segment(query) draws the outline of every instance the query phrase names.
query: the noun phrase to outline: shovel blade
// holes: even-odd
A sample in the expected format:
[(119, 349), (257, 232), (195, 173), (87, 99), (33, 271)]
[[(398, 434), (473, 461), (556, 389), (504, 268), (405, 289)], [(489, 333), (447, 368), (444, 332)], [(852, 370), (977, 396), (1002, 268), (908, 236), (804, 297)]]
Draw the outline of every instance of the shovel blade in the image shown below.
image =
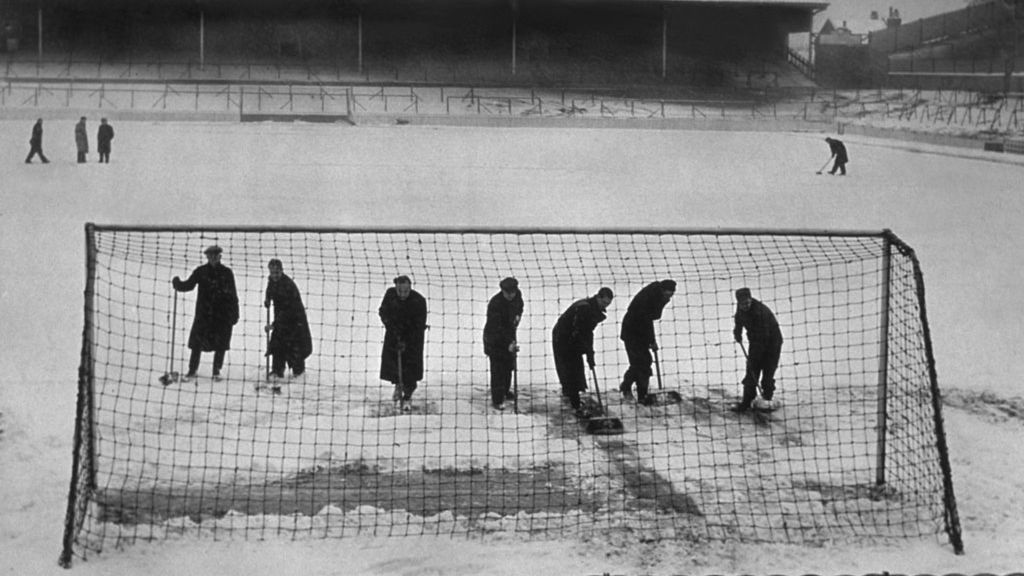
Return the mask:
[(596, 417), (588, 419), (586, 429), (589, 434), (600, 435), (616, 435), (624, 433), (624, 426), (619, 418), (611, 417)]
[(180, 379), (180, 375), (177, 371), (173, 371), (163, 374), (158, 380), (165, 386), (178, 382)]

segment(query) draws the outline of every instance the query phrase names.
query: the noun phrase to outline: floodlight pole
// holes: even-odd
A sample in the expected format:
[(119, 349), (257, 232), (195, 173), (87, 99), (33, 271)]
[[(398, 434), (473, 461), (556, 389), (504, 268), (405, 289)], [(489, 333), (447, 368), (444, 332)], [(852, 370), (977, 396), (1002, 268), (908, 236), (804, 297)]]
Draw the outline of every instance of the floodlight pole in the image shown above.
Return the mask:
[(891, 249), (891, 240), (889, 235), (884, 235), (881, 268), (881, 300), (879, 346), (878, 386), (877, 403), (877, 437), (876, 486), (884, 486), (886, 480), (885, 469), (887, 430), (887, 402), (889, 321), (890, 309)]
[(200, 68), (202, 71), (205, 67), (205, 13), (201, 6), (200, 8), (199, 19), (199, 56)]
[(511, 39), (512, 43), (511, 50), (511, 72), (514, 77), (517, 73), (517, 31), (518, 9), (518, 4), (517, 0), (511, 0), (512, 18), (512, 26), (511, 31), (512, 35)]
[(43, 16), (42, 3), (40, 2), (37, 7), (37, 61), (41, 63), (43, 56)]
[(661, 75), (663, 81), (667, 78), (667, 25), (667, 9), (666, 5), (662, 4), (662, 40), (661, 63)]

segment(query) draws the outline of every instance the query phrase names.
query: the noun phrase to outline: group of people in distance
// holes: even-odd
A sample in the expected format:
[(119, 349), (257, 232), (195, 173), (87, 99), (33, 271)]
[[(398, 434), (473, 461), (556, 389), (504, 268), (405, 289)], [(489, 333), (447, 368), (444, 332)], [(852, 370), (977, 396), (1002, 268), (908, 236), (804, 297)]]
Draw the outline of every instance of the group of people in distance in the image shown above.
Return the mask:
[[(109, 163), (111, 148), (111, 143), (114, 138), (114, 129), (108, 122), (107, 118), (101, 118), (100, 125), (97, 131), (96, 139), (98, 158), (99, 163)], [(43, 121), (40, 117), (33, 126), (29, 142), (30, 150), (24, 162), (30, 164), (35, 156), (39, 157), (42, 163), (50, 163), (43, 151)], [(86, 117), (82, 116), (75, 125), (74, 133), (77, 156), (77, 163), (86, 163), (86, 157), (89, 151), (89, 142), (86, 124)]]
[[(424, 347), (427, 324), (427, 300), (413, 288), (408, 275), (395, 276), (392, 287), (387, 288), (377, 311), (384, 331), (379, 378), (394, 385), (392, 399), (402, 412), (410, 412), (412, 397), (424, 375)], [(212, 379), (219, 380), (235, 323), (239, 321), (239, 303), (232, 271), (221, 262), (222, 249), (215, 245), (205, 248), (207, 263), (196, 268), (185, 281), (176, 276), (171, 280), (174, 290), (185, 293), (199, 287), (188, 345), (191, 351), (185, 381), (196, 378), (202, 352), (214, 352)], [(580, 397), (587, 389), (586, 365), (595, 370), (594, 331), (607, 317), (606, 311), (615, 297), (611, 289), (603, 286), (592, 296), (573, 302), (559, 317), (552, 330), (552, 351), (561, 391), (577, 415), (584, 418), (592, 416)], [(267, 355), (272, 358), (268, 378), (272, 383), (283, 378), (286, 366), (295, 378), (304, 374), (306, 360), (312, 353), (312, 338), (300, 292), (292, 279), (284, 273), (281, 260), (274, 258), (268, 262), (269, 275), (264, 302), (269, 317), (264, 330), (269, 334)], [(775, 390), (775, 380), (783, 339), (776, 317), (766, 305), (753, 298), (748, 287), (735, 291), (734, 339), (742, 346), (744, 329), (749, 342), (741, 401), (732, 410), (741, 412), (757, 407), (759, 383), (761, 402), (771, 403)], [(676, 292), (676, 281), (667, 279), (646, 284), (632, 299), (623, 318), (620, 334), (629, 363), (618, 388), (624, 399), (649, 406), (652, 366), (659, 348), (654, 324)], [(516, 396), (512, 386), (520, 346), (516, 334), (524, 312), (524, 301), (517, 278), (507, 277), (499, 281), (499, 290), (488, 302), (483, 334), (483, 347), (490, 364), (490, 399), (492, 407), (501, 411)], [(272, 303), (275, 313), (271, 322), (269, 309)]]

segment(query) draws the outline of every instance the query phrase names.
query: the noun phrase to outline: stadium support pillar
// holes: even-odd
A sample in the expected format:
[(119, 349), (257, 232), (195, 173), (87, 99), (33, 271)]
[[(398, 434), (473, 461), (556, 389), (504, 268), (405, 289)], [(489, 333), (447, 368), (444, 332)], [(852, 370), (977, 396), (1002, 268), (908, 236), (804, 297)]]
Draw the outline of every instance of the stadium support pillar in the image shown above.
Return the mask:
[(511, 18), (511, 70), (512, 75), (515, 76), (517, 72), (517, 31), (518, 9), (518, 4), (517, 0), (511, 0), (511, 7), (512, 11)]
[(200, 9), (199, 16), (199, 62), (201, 71), (205, 68), (205, 14), (201, 7)]
[(884, 486), (886, 479), (885, 469), (887, 424), (888, 361), (889, 322), (890, 308), (891, 253), (891, 241), (888, 235), (884, 236), (881, 269), (881, 296), (878, 383), (877, 414), (876, 486)]
[(662, 39), (661, 62), (661, 75), (663, 81), (667, 78), (667, 38), (668, 28), (666, 6), (662, 4), (661, 16), (662, 14)]
[(37, 55), (38, 61), (41, 61), (43, 57), (43, 17), (42, 6), (40, 2), (37, 8)]

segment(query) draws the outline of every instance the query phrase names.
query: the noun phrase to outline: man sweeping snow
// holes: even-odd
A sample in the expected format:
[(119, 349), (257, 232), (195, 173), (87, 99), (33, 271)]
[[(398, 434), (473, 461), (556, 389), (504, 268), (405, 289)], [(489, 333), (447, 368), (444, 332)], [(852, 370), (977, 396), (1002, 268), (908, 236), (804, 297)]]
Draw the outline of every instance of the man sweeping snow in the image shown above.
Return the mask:
[(737, 310), (734, 317), (734, 337), (737, 343), (742, 344), (742, 335), (745, 328), (750, 345), (746, 361), (746, 372), (743, 381), (743, 398), (732, 410), (736, 412), (745, 412), (751, 408), (757, 396), (757, 385), (760, 376), (762, 401), (757, 407), (770, 408), (775, 389), (774, 377), (780, 358), (783, 339), (781, 330), (774, 314), (764, 303), (752, 298), (750, 288), (741, 288), (736, 291)]

